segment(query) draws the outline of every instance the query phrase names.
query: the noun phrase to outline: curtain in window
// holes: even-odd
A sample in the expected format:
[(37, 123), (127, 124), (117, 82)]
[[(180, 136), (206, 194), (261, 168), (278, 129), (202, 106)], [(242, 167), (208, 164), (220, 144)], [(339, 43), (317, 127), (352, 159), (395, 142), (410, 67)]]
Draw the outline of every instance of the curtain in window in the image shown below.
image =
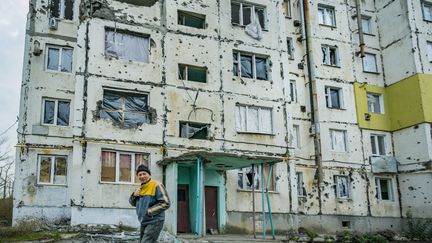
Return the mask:
[(245, 131), (247, 130), (246, 125), (246, 107), (244, 106), (237, 106), (237, 112), (236, 127), (237, 131)]
[(132, 159), (132, 155), (128, 154), (120, 154), (120, 163), (119, 168), (120, 166), (119, 177), (119, 181), (124, 182), (131, 182), (131, 171)]
[(54, 175), (54, 184), (66, 184), (67, 178), (67, 159), (64, 157), (55, 157), (55, 165), (54, 170), (55, 168)]
[(253, 78), (252, 63), (252, 56), (249, 56), (241, 55), (241, 76), (244, 77), (249, 78)]
[(59, 62), (59, 49), (53, 48), (48, 48), (48, 53), (47, 68), (50, 70), (58, 70)]
[(337, 89), (328, 89), (330, 90), (331, 106), (332, 107), (336, 108), (340, 108), (341, 106), (340, 107), (339, 94), (339, 90)]
[(110, 31), (106, 31), (106, 54), (109, 56), (113, 56), (119, 58), (136, 61), (148, 63), (149, 61), (149, 38), (145, 37), (131, 35), (123, 33), (116, 32)]
[(57, 125), (59, 125), (68, 126), (69, 124), (70, 104), (70, 102), (62, 101), (58, 101), (58, 105), (57, 120)]
[(71, 72), (72, 70), (72, 61), (73, 50), (68, 48), (63, 48), (62, 50), (62, 54), (61, 71), (64, 72)]
[(53, 101), (45, 101), (44, 108), (44, 123), (47, 124), (54, 124), (54, 120), (55, 102)]
[(256, 75), (258, 80), (267, 80), (267, 59), (265, 58), (260, 58), (256, 57), (255, 59), (256, 63)]
[(270, 109), (262, 108), (260, 110), (260, 122), (259, 122), (261, 126), (261, 132), (266, 133), (272, 133), (272, 119), (271, 111)]
[(116, 152), (102, 151), (102, 160), (101, 167), (102, 165), (101, 172), (101, 181), (111, 182), (115, 182), (116, 158)]
[(247, 131), (254, 132), (258, 132), (259, 130), (259, 125), (258, 108), (256, 107), (248, 107), (247, 118)]
[(51, 157), (47, 157), (43, 156), (41, 159), (39, 171), (39, 182), (46, 183), (50, 183), (51, 181)]
[(345, 138), (345, 133), (346, 132), (342, 131), (333, 130), (332, 133), (332, 137), (333, 141), (332, 142), (333, 146), (333, 150), (340, 152), (344, 152), (346, 151)]

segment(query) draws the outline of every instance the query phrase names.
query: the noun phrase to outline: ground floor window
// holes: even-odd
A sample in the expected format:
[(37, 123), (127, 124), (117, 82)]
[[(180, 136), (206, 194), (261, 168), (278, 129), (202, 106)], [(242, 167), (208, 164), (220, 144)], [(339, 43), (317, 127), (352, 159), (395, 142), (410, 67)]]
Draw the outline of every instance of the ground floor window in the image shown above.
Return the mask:
[(101, 181), (104, 182), (127, 183), (138, 183), (139, 181), (135, 173), (135, 169), (138, 165), (143, 164), (149, 166), (148, 154), (129, 152), (117, 151), (103, 150), (101, 157)]
[[(252, 190), (253, 185), (256, 191), (257, 190), (261, 190), (261, 166), (254, 166), (254, 168), (250, 167), (243, 168), (238, 170), (238, 189), (247, 190)], [(275, 190), (274, 175), (274, 171), (275, 167), (273, 165), (273, 169), (271, 174), (270, 175), (269, 191), (273, 191)], [(266, 164), (265, 166), (264, 164), (264, 182), (267, 183), (268, 173), (270, 169), (270, 165)]]
[(375, 178), (376, 186), (376, 196), (378, 200), (390, 200), (390, 201), (394, 200), (393, 196), (392, 179), (390, 178)]
[(51, 155), (39, 155), (38, 172), (38, 184), (66, 185), (67, 181), (67, 156)]

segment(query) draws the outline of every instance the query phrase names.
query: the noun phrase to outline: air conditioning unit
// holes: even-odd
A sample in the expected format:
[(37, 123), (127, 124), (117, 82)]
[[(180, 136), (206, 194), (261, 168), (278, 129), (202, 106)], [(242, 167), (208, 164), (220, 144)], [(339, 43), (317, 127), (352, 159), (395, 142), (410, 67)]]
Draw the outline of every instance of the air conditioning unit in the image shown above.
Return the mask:
[(55, 18), (50, 18), (48, 23), (49, 29), (53, 30), (57, 30), (58, 26), (58, 20)]
[(372, 155), (374, 156), (370, 156), (370, 161), (372, 168), (372, 172), (375, 173), (397, 173), (397, 163), (396, 159), (392, 156), (386, 156)]

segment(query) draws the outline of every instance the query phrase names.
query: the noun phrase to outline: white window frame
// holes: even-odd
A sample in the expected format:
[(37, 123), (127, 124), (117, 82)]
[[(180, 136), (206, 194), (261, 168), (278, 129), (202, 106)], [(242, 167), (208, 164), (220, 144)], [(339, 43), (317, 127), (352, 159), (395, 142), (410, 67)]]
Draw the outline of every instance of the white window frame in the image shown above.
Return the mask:
[[(72, 1), (72, 19), (65, 19), (65, 15), (66, 3), (65, 5), (66, 0), (50, 0), (50, 4), (55, 1), (59, 1), (59, 6), (60, 8), (59, 15), (58, 19), (69, 21), (72, 21), (74, 18), (75, 13), (74, 9), (75, 3), (77, 1)], [(51, 11), (50, 12), (51, 14)]]
[[(273, 108), (269, 107), (265, 107), (249, 105), (238, 104), (237, 106), (236, 104), (236, 119), (240, 119), (240, 107), (245, 107), (245, 114), (246, 130), (240, 130), (237, 126), (237, 120), (236, 123), (236, 127), (237, 133), (249, 133), (262, 134), (269, 135), (273, 134), (274, 129), (273, 118)], [(258, 122), (257, 120), (258, 127), (258, 131), (250, 131), (249, 129), (248, 120), (248, 109), (250, 108), (258, 108)], [(271, 119), (270, 124), (271, 128), (271, 132), (269, 133), (262, 131), (263, 130), (260, 117), (261, 117), (261, 110), (264, 110), (262, 109), (268, 110), (270, 111), (270, 115)]]
[[(331, 147), (332, 151), (335, 152), (345, 153), (348, 152), (347, 136), (347, 132), (346, 130), (334, 129), (330, 129)], [(335, 133), (339, 133), (339, 132), (343, 133), (344, 145), (344, 149), (342, 150), (340, 150), (336, 148), (335, 139)]]
[(429, 62), (432, 63), (432, 41), (427, 41), (426, 44), (427, 44), (426, 49), (427, 47), (427, 53)]
[[(373, 35), (371, 34), (373, 34), (372, 25), (372, 18), (369, 16), (362, 15), (361, 18), (361, 22), (364, 35), (365, 34)], [(365, 26), (367, 26), (367, 30), (366, 31)]]
[[(243, 188), (239, 188), (238, 182), (237, 185), (237, 189), (243, 191), (252, 191), (252, 187), (250, 188), (245, 188), (246, 184), (246, 177), (247, 171), (244, 169), (248, 169), (252, 167), (244, 167), (246, 168), (237, 169), (237, 175), (241, 173), (243, 181), (242, 180)], [(261, 165), (255, 165), (254, 168), (254, 174), (255, 178), (253, 183), (255, 183), (255, 179), (258, 179), (258, 185), (255, 189), (256, 192), (262, 190), (261, 171)], [(276, 166), (274, 164), (273, 167), (272, 172), (270, 176), (272, 177), (271, 182), (273, 182), (273, 185), (270, 185), (269, 192), (275, 192), (276, 190), (275, 170)], [(263, 181), (266, 187), (267, 180)], [(271, 187), (273, 187), (273, 190), (271, 190)]]
[[(70, 113), (71, 107), (71, 101), (69, 100), (64, 99), (46, 98), (42, 98), (42, 107), (41, 120), (41, 124), (49, 126), (56, 126), (69, 127), (70, 125), (70, 119), (71, 111)], [(58, 101), (69, 102), (69, 118), (68, 125), (59, 125), (57, 124), (58, 114)], [(53, 124), (45, 123), (44, 124), (45, 108), (45, 102), (47, 101), (51, 101), (55, 102), (54, 111), (54, 119)]]
[[(384, 106), (384, 101), (383, 94), (370, 92), (367, 92), (366, 95), (366, 99), (368, 108), (368, 112), (372, 113), (383, 114), (385, 113)], [(369, 95), (374, 96), (378, 96), (377, 102), (378, 100), (378, 104), (379, 102), (380, 111), (376, 111), (373, 105), (372, 106), (368, 105), (370, 104), (369, 99)]]
[(236, 58), (237, 59), (233, 60), (233, 64), (237, 64), (237, 72), (234, 76), (241, 78), (248, 78), (246, 77), (242, 77), (241, 74), (241, 56), (251, 56), (252, 58), (252, 73), (253, 77), (248, 79), (253, 79), (258, 80), (257, 78), (256, 61), (256, 57), (264, 59), (266, 59), (266, 65), (267, 79), (265, 80), (259, 80), (262, 81), (269, 81), (270, 79), (269, 57), (270, 56), (268, 56), (252, 53), (243, 52), (234, 50), (233, 53), (236, 54)]
[(296, 172), (296, 176), (297, 190), (297, 196), (300, 198), (306, 197), (306, 191), (303, 186), (304, 184), (303, 176), (303, 172)]
[(294, 80), (290, 80), (289, 86), (290, 88), (290, 99), (291, 103), (298, 103), (298, 98), (297, 93), (298, 95), (296, 81)]
[[(363, 57), (362, 62), (363, 68), (363, 72), (370, 73), (378, 73), (378, 69), (377, 62), (376, 54), (369, 53), (365, 53), (365, 57)], [(374, 62), (373, 69), (367, 69), (367, 65), (366, 67), (365, 62), (367, 61), (370, 60)]]
[[(424, 21), (428, 21), (432, 22), (432, 4), (431, 2), (423, 1), (421, 2), (422, 6), (423, 19)], [(426, 11), (426, 9), (429, 9), (429, 15), (431, 16), (427, 16)]]
[[(55, 155), (39, 154), (38, 156), (37, 175), (37, 184), (40, 185), (52, 185), (65, 186), (67, 185), (68, 169), (68, 156), (64, 155)], [(65, 174), (66, 180), (64, 184), (54, 184), (55, 166), (55, 159), (58, 157), (65, 158), (66, 160), (66, 176)], [(49, 183), (45, 182), (40, 182), (40, 171), (41, 167), (42, 157), (49, 157), (51, 158), (50, 173), (50, 181)]]
[[(339, 87), (325, 86), (325, 92), (326, 102), (327, 108), (336, 109), (343, 109), (344, 107), (343, 97), (343, 93), (342, 88)], [(337, 90), (339, 103), (339, 107), (333, 106), (331, 96), (331, 90)]]
[[(73, 64), (74, 56), (73, 49), (72, 47), (62, 46), (51, 45), (47, 45), (46, 47), (45, 70), (50, 72), (54, 72), (69, 73), (69, 74), (73, 72), (74, 65)], [(50, 49), (56, 49), (59, 51), (59, 55), (58, 59), (59, 63), (57, 65), (57, 70), (51, 69), (48, 68), (49, 50)], [(70, 72), (66, 71), (62, 71), (61, 69), (63, 65), (62, 60), (63, 62), (62, 54), (63, 56), (63, 50), (66, 50), (64, 49), (72, 50), (71, 66), (71, 70)]]
[(292, 140), (293, 142), (292, 147), (297, 148), (295, 149), (299, 149), (301, 148), (300, 139), (300, 129), (299, 125), (293, 125), (293, 140)]
[[(334, 67), (338, 67), (340, 66), (339, 55), (338, 47), (337, 46), (323, 45), (321, 46), (321, 50), (325, 49), (325, 60), (323, 56), (322, 60), (324, 65), (332, 66)], [(331, 58), (331, 54), (333, 50), (335, 56), (334, 59), (334, 63), (332, 63)], [(322, 54), (324, 55), (323, 52)]]
[[(135, 176), (136, 171), (135, 166), (135, 155), (138, 154), (146, 155), (147, 157), (148, 164), (148, 168), (150, 168), (150, 154), (143, 152), (130, 152), (114, 150), (106, 149), (102, 149), (101, 152), (100, 167), (100, 179), (99, 177), (100, 183), (115, 184), (137, 184), (141, 182), (137, 181), (136, 183), (135, 179), (136, 175)], [(102, 178), (102, 152), (112, 152), (116, 153), (115, 172), (115, 181), (113, 182), (107, 181), (103, 181)], [(122, 154), (131, 156), (131, 182), (120, 181), (120, 155)]]
[(287, 50), (288, 58), (289, 60), (293, 60), (294, 58), (294, 53), (293, 40), (290, 36), (288, 39), (287, 37)]
[(291, 18), (292, 16), (292, 9), (291, 0), (284, 0), (285, 8), (284, 6), (285, 16), (287, 18)]
[[(243, 23), (243, 5), (244, 3), (247, 7), (251, 7), (251, 16), (250, 20), (252, 24), (255, 20), (256, 16), (255, 11), (256, 13), (256, 9), (262, 9), (263, 11), (264, 17), (264, 21), (263, 26), (260, 27), (264, 30), (267, 30), (267, 10), (265, 6), (262, 6), (250, 3), (246, 3), (239, 1), (231, 1), (231, 5), (234, 4), (236, 4), (240, 6), (239, 9), (239, 22), (241, 23), (233, 23), (231, 19), (231, 23), (234, 25), (246, 26)], [(232, 8), (231, 11), (233, 11)]]
[[(318, 18), (319, 24), (325, 26), (336, 27), (336, 12), (334, 7), (326, 5), (318, 4)], [(330, 23), (327, 23), (326, 19), (326, 14), (330, 16)], [(323, 15), (322, 16), (322, 17), (319, 16)]]
[[(344, 175), (337, 175), (335, 176), (336, 190), (336, 198), (341, 199), (349, 199), (351, 195), (350, 189), (351, 191), (349, 177)], [(341, 196), (341, 191), (340, 184), (343, 183), (344, 180), (346, 183), (346, 195)]]
[[(370, 135), (371, 149), (371, 154), (375, 156), (384, 156), (386, 153), (387, 148), (386, 147), (386, 135), (382, 134), (372, 134)], [(385, 151), (382, 151), (378, 148), (380, 148), (379, 143), (379, 139), (382, 139), (383, 145), (383, 150)], [(373, 153), (374, 148), (377, 153)], [(374, 139), (371, 138), (374, 137)]]
[[(376, 193), (376, 197), (378, 201), (394, 201), (393, 181), (393, 178), (389, 177), (376, 177), (375, 179)], [(382, 199), (381, 188), (381, 180), (385, 180), (387, 183), (387, 188), (389, 192), (389, 199)]]

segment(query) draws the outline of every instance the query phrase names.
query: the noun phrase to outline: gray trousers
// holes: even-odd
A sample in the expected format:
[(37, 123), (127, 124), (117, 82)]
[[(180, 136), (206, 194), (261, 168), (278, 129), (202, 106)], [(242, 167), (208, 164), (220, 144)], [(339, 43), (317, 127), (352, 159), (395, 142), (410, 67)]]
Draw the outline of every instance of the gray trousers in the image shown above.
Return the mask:
[(157, 243), (157, 240), (161, 231), (163, 227), (164, 221), (159, 221), (161, 222), (156, 222), (152, 224), (145, 225), (141, 225), (140, 232), (140, 243)]

